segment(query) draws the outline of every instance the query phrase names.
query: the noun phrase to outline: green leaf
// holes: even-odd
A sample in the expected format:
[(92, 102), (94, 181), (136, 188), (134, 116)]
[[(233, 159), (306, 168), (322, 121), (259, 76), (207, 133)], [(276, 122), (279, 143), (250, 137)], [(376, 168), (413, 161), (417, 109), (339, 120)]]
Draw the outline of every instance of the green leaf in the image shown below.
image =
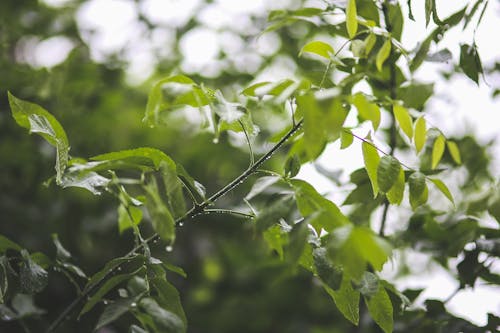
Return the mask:
[[(290, 180), (295, 192), (295, 197), (297, 202), (297, 206), (302, 216), (307, 217), (315, 213), (318, 213), (317, 217), (318, 221), (317, 221), (326, 231), (330, 231), (337, 227), (347, 224), (351, 224), (349, 220), (332, 201), (325, 198), (315, 190), (313, 186), (302, 180), (294, 179)], [(309, 224), (313, 224), (312, 220)]]
[(242, 118), (246, 112), (244, 107), (238, 103), (228, 102), (223, 96), (221, 91), (217, 90), (215, 94), (216, 99), (212, 105), (214, 111), (225, 123), (230, 124), (236, 122)]
[(103, 285), (89, 298), (80, 312), (79, 316), (81, 316), (89, 311), (99, 302), (100, 302), (105, 295), (114, 288), (123, 282), (128, 280), (136, 275), (143, 274), (144, 272), (144, 267), (140, 267), (140, 268), (133, 272), (122, 274), (115, 275), (105, 281)]
[(349, 147), (353, 142), (354, 137), (353, 136), (351, 131), (346, 129), (344, 129), (341, 133), (341, 144), (340, 149), (345, 149)]
[(118, 224), (120, 235), (124, 231), (130, 228), (134, 225), (138, 225), (141, 221), (143, 216), (143, 212), (140, 208), (132, 206), (125, 207), (122, 203), (118, 209)]
[(160, 167), (165, 164), (172, 168), (176, 168), (175, 162), (167, 155), (158, 149), (146, 147), (131, 149), (114, 152), (98, 155), (91, 158), (90, 160), (102, 162), (95, 165), (93, 165), (91, 169), (96, 171), (100, 170), (119, 169), (124, 169), (135, 168), (143, 171), (160, 170)]
[(325, 289), (330, 295), (333, 299), (336, 305), (339, 310), (344, 316), (347, 319), (355, 325), (359, 325), (359, 303), (360, 293), (352, 288), (351, 282), (348, 276), (344, 275), (342, 279), (341, 285), (339, 290), (335, 291), (328, 287), (329, 286), (324, 285)]
[(99, 318), (94, 330), (98, 330), (103, 327), (115, 321), (124, 314), (137, 306), (136, 304), (139, 300), (141, 296), (135, 297), (130, 298), (120, 299), (109, 304), (105, 307), (102, 313)]
[(326, 248), (320, 247), (313, 250), (314, 266), (319, 277), (327, 286), (333, 290), (337, 290), (340, 288), (343, 274), (341, 267), (334, 265), (331, 261), (327, 255)]
[(9, 239), (2, 235), (0, 235), (0, 254), (2, 254), (6, 252), (6, 250), (11, 249), (20, 252), (22, 249), (22, 247)]
[(285, 259), (284, 258), (283, 246), (286, 244), (286, 240), (284, 236), (284, 232), (280, 225), (274, 225), (263, 232), (263, 237), (267, 244), (270, 250), (275, 250), (281, 260)]
[(177, 163), (176, 168), (178, 176), (186, 187), (188, 191), (192, 193), (199, 201), (201, 201), (205, 200), (206, 190), (204, 186), (193, 178), (191, 176), (185, 169), (181, 164)]
[(371, 121), (373, 126), (374, 130), (378, 129), (380, 122), (380, 110), (377, 104), (369, 102), (366, 96), (362, 93), (358, 93), (351, 97), (352, 102), (358, 110), (359, 115), (363, 120), (367, 120)]
[(186, 211), (186, 207), (183, 190), (183, 183), (179, 178), (177, 174), (178, 167), (169, 161), (168, 162), (162, 161), (160, 164), (160, 172), (162, 177), (163, 183), (165, 190), (166, 199), (169, 210), (173, 215), (173, 217), (177, 218), (184, 215)]
[(162, 276), (157, 276), (151, 280), (151, 284), (157, 294), (157, 301), (163, 309), (171, 312), (177, 316), (182, 320), (183, 324), (183, 328), (185, 331), (187, 324), (186, 316), (181, 303), (180, 295), (177, 289), (170, 283), (166, 279), (164, 275)]
[(20, 281), (21, 289), (24, 293), (30, 294), (34, 294), (42, 291), (46, 286), (48, 282), (48, 273), (43, 268), (33, 261), (28, 252), (23, 249), (21, 253), (23, 260), (20, 266), (19, 277)]
[(462, 164), (460, 151), (456, 143), (452, 141), (448, 141), (448, 139), (446, 142), (447, 148), (451, 156), (455, 163), (459, 165)]
[(385, 333), (393, 333), (393, 309), (391, 301), (385, 289), (382, 285), (379, 285), (378, 292), (370, 297), (365, 297), (365, 301), (369, 312), (374, 321), (380, 326)]
[(281, 218), (284, 218), (289, 215), (293, 203), (292, 196), (286, 195), (275, 201), (266, 207), (263, 211), (259, 213), (255, 219), (255, 227), (258, 232), (263, 232), (274, 224), (277, 224)]
[(14, 317), (19, 319), (28, 317), (33, 316), (38, 316), (44, 314), (46, 311), (36, 306), (33, 299), (33, 295), (21, 294), (16, 294), (12, 300), (12, 307), (18, 315)]
[(90, 288), (94, 287), (95, 284), (98, 283), (111, 271), (122, 264), (129, 262), (140, 257), (136, 255), (135, 256), (129, 257), (121, 257), (115, 258), (107, 262), (103, 268), (92, 276), (85, 286), (84, 291), (87, 292)]
[(304, 119), (304, 137), (305, 149), (309, 158), (314, 160), (322, 152), (325, 146), (326, 142), (324, 123), (325, 117), (316, 100), (313, 93), (307, 93), (297, 96), (297, 112), (302, 112)]
[(433, 178), (429, 178), (430, 181), (434, 183), (434, 184), (441, 192), (444, 195), (450, 200), (450, 202), (454, 204), (454, 200), (452, 195), (445, 183), (439, 179)]
[(419, 117), (415, 123), (414, 140), (415, 146), (417, 153), (419, 153), (425, 145), (427, 133), (426, 125), (426, 121), (424, 117)]
[(365, 167), (372, 185), (373, 193), (373, 197), (375, 198), (379, 191), (379, 187), (377, 177), (377, 173), (380, 158), (376, 149), (373, 145), (369, 143), (364, 141), (362, 144), (362, 150), (364, 161)]
[(381, 192), (386, 193), (391, 189), (396, 182), (399, 176), (401, 170), (401, 166), (398, 160), (393, 157), (394, 156), (389, 156), (385, 155), (380, 159), (377, 170), (377, 180), (379, 188)]
[(300, 50), (299, 56), (303, 54), (304, 53), (310, 53), (315, 54), (321, 57), (325, 58), (329, 60), (334, 53), (334, 50), (332, 46), (324, 42), (320, 41), (313, 41), (308, 43)]
[(146, 194), (146, 204), (154, 230), (157, 232), (162, 239), (167, 241), (171, 244), (175, 241), (175, 221), (170, 211), (161, 198), (156, 180), (154, 177), (149, 177), (149, 182), (143, 186)]
[(407, 109), (401, 105), (397, 103), (393, 105), (393, 110), (394, 116), (397, 122), (402, 130), (406, 135), (409, 139), (411, 141), (413, 137), (413, 128), (412, 119)]
[(139, 307), (151, 316), (156, 327), (158, 332), (173, 333), (182, 333), (186, 331), (185, 326), (181, 318), (172, 312), (168, 311), (164, 309), (152, 298), (147, 297), (142, 299), (139, 303)]
[(461, 51), (460, 56), (460, 60), (459, 65), (462, 70), (470, 79), (479, 84), (478, 79), (479, 81), (479, 74), (482, 74), (483, 72), (482, 64), (475, 44), (474, 45), (462, 44), (460, 49)]
[(398, 94), (399, 98), (403, 101), (406, 107), (411, 108), (418, 110), (422, 110), (424, 107), (428, 99), (433, 95), (434, 91), (434, 83), (425, 84), (414, 82), (408, 85), (398, 89)]
[(415, 209), (419, 206), (427, 202), (428, 194), (428, 190), (427, 188), (425, 175), (420, 172), (415, 172), (410, 175), (409, 180), (410, 199), (410, 203), (413, 209)]
[(288, 157), (285, 163), (284, 169), (284, 173), (286, 178), (292, 178), (296, 176), (299, 172), (301, 167), (301, 163), (299, 158), (297, 154), (295, 154), (289, 157)]
[(334, 230), (331, 237), (328, 242), (328, 251), (333, 260), (343, 267), (344, 271), (355, 280), (359, 280), (363, 275), (369, 263), (375, 270), (380, 271), (387, 260), (391, 252), (391, 247), (386, 241), (379, 237), (369, 228), (354, 226), (351, 224)]
[(425, 0), (425, 13), (426, 27), (427, 27), (430, 21), (430, 18), (433, 11), (434, 1), (432, 0)]
[(147, 331), (136, 325), (131, 325), (130, 328), (130, 333), (148, 333)]
[(388, 200), (390, 204), (400, 205), (403, 199), (404, 194), (405, 182), (405, 173), (402, 168), (400, 168), (399, 173), (397, 177), (397, 179), (395, 183), (392, 187), (387, 193), (386, 195)]
[(439, 135), (434, 142), (433, 146), (432, 155), (432, 169), (435, 169), (439, 163), (442, 157), (444, 152), (446, 139), (443, 135)]
[(303, 220), (303, 221), (293, 224), (292, 229), (288, 234), (289, 242), (283, 247), (284, 253), (284, 259), (293, 267), (299, 263), (299, 260), (303, 254), (304, 250), (305, 250), (309, 233), (308, 223)]
[(43, 137), (47, 142), (56, 148), (56, 183), (61, 184), (62, 178), (68, 162), (70, 149), (68, 140), (64, 129), (54, 116), (40, 106), (17, 98), (8, 91), (8, 97), (13, 117), (19, 126), (28, 129), (32, 133), (36, 133)]
[(349, 38), (352, 39), (356, 34), (358, 29), (357, 14), (356, 1), (354, 0), (348, 0), (348, 2), (346, 10), (346, 27), (348, 34)]
[(99, 195), (102, 193), (101, 188), (105, 188), (109, 183), (110, 179), (104, 177), (92, 171), (78, 171), (78, 166), (76, 165), (69, 168), (69, 172), (66, 173), (63, 177), (60, 185), (64, 188), (72, 187), (76, 187), (83, 188), (89, 191), (95, 195)]
[(384, 63), (388, 58), (391, 52), (391, 47), (392, 43), (390, 38), (386, 39), (386, 40), (377, 54), (376, 59), (376, 65), (377, 69), (381, 72), (382, 71), (382, 67)]

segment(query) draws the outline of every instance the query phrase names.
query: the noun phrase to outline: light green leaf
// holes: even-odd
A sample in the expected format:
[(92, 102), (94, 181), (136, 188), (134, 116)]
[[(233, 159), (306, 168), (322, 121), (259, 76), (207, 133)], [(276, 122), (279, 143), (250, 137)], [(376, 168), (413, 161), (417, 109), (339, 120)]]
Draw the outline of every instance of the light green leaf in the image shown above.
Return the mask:
[(259, 96), (261, 95), (257, 94), (257, 89), (268, 86), (272, 83), (268, 81), (264, 81), (266, 82), (259, 82), (251, 85), (244, 89), (241, 93), (246, 96), (255, 97)]
[[(325, 198), (315, 190), (313, 186), (302, 180), (294, 179), (290, 180), (295, 192), (295, 196), (298, 208), (302, 216), (307, 217), (318, 212), (317, 218), (319, 219), (318, 223), (322, 224), (322, 227), (327, 231), (333, 230), (335, 228), (346, 224), (350, 224), (349, 220), (332, 201)], [(312, 220), (310, 223), (313, 224)]]
[(140, 208), (132, 206), (128, 206), (128, 210), (122, 203), (118, 209), (118, 224), (120, 235), (124, 231), (130, 228), (134, 225), (138, 225), (141, 221), (143, 216), (143, 212)]
[(62, 178), (68, 162), (70, 149), (68, 140), (64, 129), (54, 116), (40, 106), (17, 98), (8, 91), (8, 97), (13, 117), (19, 126), (28, 129), (32, 133), (36, 133), (43, 137), (47, 142), (56, 148), (56, 180), (57, 184), (61, 184)]
[(300, 50), (299, 56), (303, 54), (304, 53), (310, 53), (315, 54), (321, 57), (328, 59), (334, 54), (334, 50), (332, 46), (324, 42), (320, 41), (313, 41), (308, 43)]
[(344, 129), (341, 133), (341, 144), (340, 149), (345, 149), (349, 147), (353, 142), (354, 137), (353, 136), (350, 130)]
[(427, 135), (426, 122), (425, 118), (421, 117), (420, 116), (415, 123), (414, 139), (415, 147), (418, 154), (421, 151), (425, 144)]
[(329, 286), (324, 285), (325, 289), (328, 293), (333, 299), (336, 305), (339, 310), (344, 316), (347, 319), (355, 325), (359, 325), (359, 303), (360, 293), (352, 288), (351, 282), (348, 276), (344, 275), (342, 278), (341, 286), (339, 290), (335, 291), (328, 287)]
[(452, 195), (445, 183), (439, 179), (435, 178), (429, 178), (430, 181), (434, 183), (434, 184), (441, 192), (444, 195), (454, 204), (454, 200)]
[(359, 115), (363, 120), (367, 120), (371, 121), (373, 126), (374, 130), (378, 129), (380, 122), (380, 110), (377, 104), (368, 101), (367, 97), (363, 93), (358, 93), (351, 97), (352, 102), (358, 110)]
[(365, 297), (365, 301), (369, 312), (374, 321), (380, 326), (385, 333), (393, 333), (393, 309), (391, 301), (385, 289), (382, 285), (379, 285), (378, 292), (370, 297)]
[(409, 178), (410, 202), (413, 209), (415, 209), (419, 206), (427, 202), (428, 196), (428, 192), (425, 175), (420, 172), (413, 172)]
[(326, 143), (326, 138), (324, 126), (324, 115), (312, 93), (307, 93), (296, 97), (297, 105), (297, 111), (302, 113), (304, 118), (304, 137), (305, 149), (309, 158), (314, 160), (323, 150)]
[(142, 147), (143, 148), (138, 148), (113, 152), (99, 155), (92, 157), (90, 160), (102, 162), (91, 167), (91, 170), (97, 171), (102, 170), (117, 169), (128, 168), (126, 169), (135, 168), (145, 171), (159, 170), (162, 162), (174, 168), (176, 167), (174, 161), (162, 151), (154, 148)]
[(446, 139), (443, 135), (439, 135), (434, 142), (433, 146), (432, 155), (432, 169), (435, 169), (439, 163), (442, 157), (444, 152)]
[(97, 303), (101, 301), (104, 296), (111, 290), (117, 286), (121, 283), (128, 280), (137, 274), (142, 274), (146, 268), (142, 267), (136, 270), (136, 271), (124, 274), (120, 274), (113, 276), (105, 281), (103, 285), (88, 299), (81, 311), (79, 317), (91, 310)]
[(346, 10), (346, 26), (349, 38), (352, 39), (356, 34), (358, 29), (357, 14), (356, 1), (354, 0), (348, 0), (348, 2)]
[(413, 128), (412, 119), (407, 109), (401, 105), (397, 103), (393, 105), (393, 110), (394, 116), (397, 122), (402, 130), (406, 135), (409, 139), (411, 141), (413, 137)]
[(446, 141), (447, 147), (448, 150), (451, 156), (455, 163), (459, 165), (462, 164), (460, 152), (458, 147), (456, 143), (452, 141)]
[(389, 56), (391, 52), (391, 40), (389, 37), (384, 43), (381, 48), (377, 54), (376, 59), (376, 66), (378, 70), (378, 71), (382, 71), (382, 66)]
[(48, 273), (43, 268), (33, 261), (28, 252), (23, 249), (21, 253), (23, 260), (20, 266), (19, 278), (21, 289), (24, 293), (29, 294), (34, 294), (42, 291), (46, 286), (48, 282)]
[(379, 188), (377, 176), (377, 172), (380, 158), (376, 149), (373, 145), (367, 142), (362, 142), (362, 150), (364, 161), (365, 167), (372, 185), (373, 192), (373, 196), (376, 197), (379, 191)]
[(387, 193), (386, 195), (389, 202), (389, 203), (398, 205), (402, 202), (404, 194), (405, 182), (405, 175), (404, 171), (401, 167), (399, 170), (399, 174), (395, 183), (392, 187)]
[(147, 297), (142, 299), (139, 303), (139, 307), (142, 309), (152, 317), (154, 324), (157, 328), (158, 332), (173, 333), (182, 333), (186, 331), (185, 325), (180, 317), (172, 312), (164, 309), (152, 298)]
[(381, 192), (386, 193), (391, 189), (396, 182), (400, 173), (401, 167), (399, 161), (392, 156), (385, 155), (380, 159), (377, 170), (377, 180), (379, 188)]

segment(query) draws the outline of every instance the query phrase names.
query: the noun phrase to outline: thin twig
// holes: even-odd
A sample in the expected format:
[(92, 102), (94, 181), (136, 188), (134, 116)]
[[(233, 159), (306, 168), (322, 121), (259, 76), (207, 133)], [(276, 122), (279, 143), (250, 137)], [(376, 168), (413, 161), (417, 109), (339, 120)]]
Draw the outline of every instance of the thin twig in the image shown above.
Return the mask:
[[(300, 120), (265, 154), (260, 158), (251, 166), (245, 171), (221, 189), (200, 204), (193, 207), (184, 215), (175, 221), (175, 225), (179, 226), (188, 220), (203, 213), (209, 205), (213, 205), (216, 200), (225, 195), (231, 191), (240, 184), (244, 182), (249, 176), (257, 172), (264, 162), (268, 159), (290, 139), (302, 126), (303, 120)], [(99, 281), (85, 289), (83, 293), (72, 302), (51, 324), (46, 332), (49, 333), (54, 332), (65, 320), (69, 319), (70, 314), (75, 310), (78, 305), (98, 288), (105, 279), (118, 270), (122, 263), (116, 263)], [(150, 243), (160, 239), (159, 235), (155, 233), (140, 244), (136, 245), (133, 249), (124, 256), (125, 258), (133, 255)]]

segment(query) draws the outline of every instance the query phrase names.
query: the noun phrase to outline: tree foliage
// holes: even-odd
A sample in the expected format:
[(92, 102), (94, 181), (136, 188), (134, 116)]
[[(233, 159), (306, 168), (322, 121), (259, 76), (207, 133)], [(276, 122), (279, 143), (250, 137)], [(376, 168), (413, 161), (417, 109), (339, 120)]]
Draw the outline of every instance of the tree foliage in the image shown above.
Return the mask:
[[(29, 1), (5, 1), (0, 5), (2, 45), (0, 68), (3, 74), (1, 108), (13, 117), (2, 116), (0, 208), (5, 218), (0, 229), (0, 326), (10, 331), (84, 332), (104, 330), (138, 332), (265, 332), (356, 332), (495, 332), (500, 324), (496, 314), (488, 314), (488, 324), (480, 327), (447, 311), (447, 300), (418, 299), (422, 290), (398, 289), (398, 279), (416, 274), (405, 254), (416, 250), (455, 276), (458, 292), (481, 283), (500, 284), (494, 264), (500, 254), (500, 195), (489, 170), (490, 156), (472, 135), (452, 137), (428, 120), (428, 102), (435, 94), (433, 83), (417, 79), (426, 62), (454, 62), (453, 70), (443, 76), (464, 75), (479, 85), (484, 72), (475, 40), (461, 42), (458, 58), (439, 44), (449, 30), (478, 26), (489, 1), (475, 0), (447, 17), (440, 17), (438, 2), (351, 0), (305, 4), (269, 12), (264, 27), (253, 17), (255, 26), (281, 40), (277, 50), (264, 58), (258, 70), (245, 73), (229, 66), (212, 79), (202, 73), (176, 74), (183, 54), (172, 54), (173, 59), (159, 59), (157, 73), (140, 88), (124, 85), (119, 53), (98, 64), (89, 55), (90, 50), (73, 19), (79, 3), (59, 9)], [(302, 165), (316, 163), (328, 145), (356, 152), (365, 163), (345, 178), (317, 167), (345, 195), (342, 203), (323, 193), (298, 176)], [(66, 61), (49, 71), (24, 63), (16, 53), (27, 35), (45, 40), (55, 32), (76, 44)], [(428, 33), (413, 50), (402, 44), (404, 29), (416, 6), (423, 7)], [(267, 64), (293, 58), (294, 75), (260, 82), (259, 74), (273, 73)], [(179, 39), (197, 24), (193, 19), (178, 29)], [(392, 278), (381, 272), (393, 261), (398, 269)], [(139, 18), (152, 31), (157, 27), (145, 17)], [(40, 137), (30, 139), (15, 124)], [(337, 160), (334, 167), (341, 170), (346, 162)]]

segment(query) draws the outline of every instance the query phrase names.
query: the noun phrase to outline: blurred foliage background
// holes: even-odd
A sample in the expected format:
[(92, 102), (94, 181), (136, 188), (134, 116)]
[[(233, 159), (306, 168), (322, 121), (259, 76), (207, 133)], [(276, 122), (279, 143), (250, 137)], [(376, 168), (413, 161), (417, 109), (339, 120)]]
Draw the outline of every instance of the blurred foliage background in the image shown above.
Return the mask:
[[(312, 35), (331, 33), (326, 26), (313, 28), (306, 22), (272, 32), (256, 43), (256, 37), (266, 26), (267, 12), (255, 10), (249, 16), (241, 13), (230, 18), (213, 16), (213, 2), (187, 1), (191, 9), (185, 16), (172, 12), (170, 20), (162, 20), (149, 1), (115, 1), (132, 10), (129, 37), (100, 37), (98, 28), (87, 22), (85, 15), (114, 15), (84, 11), (92, 1), (75, 0), (61, 3), (31, 0), (1, 0), (0, 9), (0, 232), (33, 252), (56, 254), (50, 235), (55, 232), (85, 272), (96, 272), (110, 259), (124, 254), (134, 244), (131, 231), (119, 235), (117, 225), (116, 200), (110, 196), (95, 197), (83, 190), (65, 189), (43, 185), (53, 174), (54, 151), (41, 139), (28, 135), (12, 121), (7, 99), (7, 89), (19, 97), (42, 105), (59, 119), (69, 136), (72, 156), (91, 156), (110, 151), (146, 146), (160, 148), (181, 164), (212, 193), (248, 167), (246, 144), (224, 134), (218, 144), (214, 144), (210, 133), (198, 133), (196, 120), (186, 122), (185, 117), (172, 117), (164, 128), (148, 128), (142, 121), (148, 91), (155, 80), (173, 73), (185, 72), (198, 82), (223, 90), (225, 95), (237, 99), (239, 90), (256, 77), (279, 79), (289, 74), (319, 80), (325, 68), (319, 63), (305, 58), (292, 58)], [(361, 332), (341, 317), (330, 299), (310, 274), (300, 271), (293, 277), (244, 221), (236, 217), (208, 215), (193, 221), (178, 229), (176, 249), (171, 253), (160, 248), (161, 253), (186, 271), (189, 279), (172, 276), (172, 280), (181, 293), (191, 332)], [(464, 182), (463, 189), (472, 193), (493, 179), (488, 170), (489, 156), (471, 135), (459, 139), (470, 182)], [(36, 297), (36, 304), (49, 312), (45, 319), (48, 323), (75, 298), (73, 287), (64, 277), (52, 271), (49, 287)], [(220, 46), (205, 65), (190, 63), (182, 42), (206, 27), (221, 36)], [(254, 115), (262, 134), (255, 149), (262, 152), (266, 146), (265, 141), (285, 120), (282, 113), (257, 110)], [(90, 332), (98, 314), (89, 313), (84, 321), (67, 321), (60, 332)], [(221, 201), (221, 206), (237, 205), (251, 185), (245, 184)], [(69, 53), (60, 63), (46, 68), (40, 58), (57, 56), (62, 44)], [(22, 332), (16, 323), (0, 322), (0, 332)], [(275, 2), (273, 6), (299, 7), (303, 2), (297, 1)], [(269, 161), (269, 168), (280, 170), (284, 156)], [(364, 322), (362, 333), (379, 331), (372, 322)], [(101, 332), (124, 332), (129, 325), (123, 326)]]

